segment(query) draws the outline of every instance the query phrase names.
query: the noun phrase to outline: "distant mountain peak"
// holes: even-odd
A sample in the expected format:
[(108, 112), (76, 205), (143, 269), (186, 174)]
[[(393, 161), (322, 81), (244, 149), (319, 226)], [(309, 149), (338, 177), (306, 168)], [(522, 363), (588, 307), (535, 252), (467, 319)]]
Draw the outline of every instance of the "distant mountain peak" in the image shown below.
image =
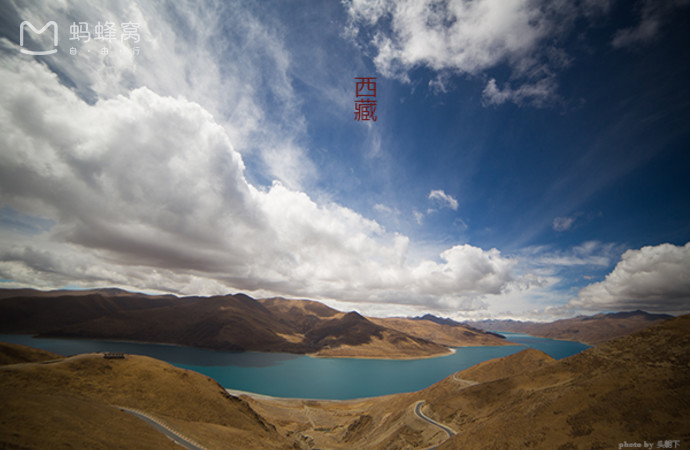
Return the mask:
[(457, 326), (461, 326), (462, 324), (449, 318), (445, 318), (439, 317), (428, 313), (423, 316), (413, 317), (412, 320), (425, 320), (433, 322), (442, 325)]
[(633, 311), (626, 311), (606, 314), (605, 317), (621, 319), (628, 318), (636, 316), (641, 316), (648, 320), (652, 321), (657, 320), (666, 320), (674, 317), (667, 314), (657, 314), (649, 313), (642, 310), (638, 309)]
[(122, 294), (126, 294), (131, 293), (123, 289), (119, 288), (111, 287), (107, 287), (109, 288), (100, 288), (94, 289), (94, 291), (105, 294), (110, 294), (115, 295)]
[(367, 321), (368, 323), (368, 319), (367, 319), (356, 311), (351, 311), (344, 314), (343, 319), (353, 320), (362, 321)]

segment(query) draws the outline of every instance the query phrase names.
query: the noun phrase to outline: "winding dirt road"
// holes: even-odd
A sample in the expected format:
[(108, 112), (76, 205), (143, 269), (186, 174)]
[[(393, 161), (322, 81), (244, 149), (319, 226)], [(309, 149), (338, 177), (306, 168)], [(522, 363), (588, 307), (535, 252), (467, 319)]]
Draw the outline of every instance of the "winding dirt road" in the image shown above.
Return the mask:
[(123, 407), (116, 407), (121, 410), (130, 413), (143, 420), (156, 429), (178, 444), (190, 450), (206, 450), (205, 448), (197, 444), (160, 422), (156, 419), (141, 411)]
[(455, 431), (448, 427), (439, 423), (423, 414), (421, 407), (426, 402), (422, 400), (417, 402), (414, 410), (416, 415), (420, 418), (442, 429), (447, 434), (449, 438), (455, 435)]

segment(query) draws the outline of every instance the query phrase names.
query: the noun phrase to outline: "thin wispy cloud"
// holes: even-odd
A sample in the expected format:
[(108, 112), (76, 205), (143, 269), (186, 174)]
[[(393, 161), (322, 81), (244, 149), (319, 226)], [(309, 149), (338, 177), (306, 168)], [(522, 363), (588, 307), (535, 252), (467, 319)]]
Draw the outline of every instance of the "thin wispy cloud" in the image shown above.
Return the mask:
[(570, 229), (573, 225), (575, 223), (576, 217), (572, 216), (570, 217), (558, 217), (554, 218), (553, 223), (553, 229), (556, 231), (566, 231)]
[(670, 15), (680, 8), (690, 6), (690, 1), (686, 0), (671, 0), (662, 2), (651, 0), (645, 0), (637, 4), (640, 16), (639, 23), (634, 26), (618, 30), (612, 38), (611, 45), (616, 48), (630, 48), (646, 44), (655, 39), (663, 32), (663, 26), (668, 19)]
[(427, 197), (441, 207), (445, 207), (457, 211), (458, 207), (458, 202), (455, 198), (441, 190), (432, 190)]

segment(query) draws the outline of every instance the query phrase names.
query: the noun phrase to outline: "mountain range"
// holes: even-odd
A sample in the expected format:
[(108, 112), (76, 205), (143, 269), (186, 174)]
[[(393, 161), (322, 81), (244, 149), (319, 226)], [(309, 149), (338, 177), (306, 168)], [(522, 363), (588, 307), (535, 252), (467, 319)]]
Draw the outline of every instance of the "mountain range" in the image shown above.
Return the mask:
[[(315, 301), (274, 298), (256, 300), (243, 294), (206, 297), (178, 297), (170, 295), (149, 295), (113, 289), (102, 289), (86, 291), (43, 291), (25, 290), (0, 290), (0, 333), (30, 333), (45, 337), (70, 337), (166, 343), (229, 351), (258, 351), (309, 354), (322, 357), (419, 358), (444, 355), (452, 352), (447, 346), (480, 345), (504, 345), (504, 341), (493, 334), (462, 326), (456, 327), (442, 326), (430, 321), (419, 322), (406, 319), (395, 321), (371, 319), (354, 312), (341, 312)], [(438, 329), (448, 330), (439, 336)]]
[(524, 333), (539, 337), (567, 340), (574, 340), (590, 345), (596, 345), (617, 337), (623, 336), (662, 322), (674, 317), (666, 314), (652, 314), (639, 310), (626, 312), (608, 313), (602, 313), (591, 316), (579, 316), (574, 318), (558, 320), (550, 323), (525, 322), (510, 320), (486, 320), (464, 324), (485, 330), (494, 330), (500, 332), (509, 332)]

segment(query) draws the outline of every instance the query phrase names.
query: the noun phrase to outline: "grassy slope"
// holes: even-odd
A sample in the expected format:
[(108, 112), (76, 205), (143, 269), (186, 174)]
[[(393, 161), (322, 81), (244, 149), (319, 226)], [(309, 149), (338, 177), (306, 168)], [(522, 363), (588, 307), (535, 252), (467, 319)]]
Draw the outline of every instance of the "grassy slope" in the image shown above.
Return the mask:
[(467, 388), (459, 395), (453, 397), (442, 391), (429, 400), (433, 417), (462, 431), (442, 448), (617, 448), (619, 442), (655, 441), (662, 439), (679, 439), (686, 442), (690, 439), (690, 386), (687, 382), (690, 378), (690, 316), (684, 316), (628, 336), (620, 338), (565, 359), (522, 374)]
[(475, 330), (470, 329), (461, 325), (455, 326), (443, 325), (426, 320), (415, 320), (403, 318), (372, 318), (371, 320), (376, 324), (396, 330), (419, 338), (429, 340), (450, 347), (477, 346), (511, 345), (504, 340), (494, 335)]
[(128, 355), (125, 360), (107, 360), (97, 354), (87, 354), (63, 359), (58, 362), (46, 364), (37, 363), (0, 366), (0, 447), (50, 447), (73, 446), (79, 448), (127, 447), (142, 448), (174, 448), (169, 440), (142, 421), (117, 409), (114, 405), (142, 410), (209, 448), (222, 448), (232, 441), (245, 448), (288, 447), (293, 443), (281, 436), (245, 402), (229, 395), (213, 380), (197, 373), (180, 369), (152, 358)]
[(64, 358), (61, 355), (27, 346), (2, 342), (0, 342), (0, 365), (34, 362), (47, 361)]
[(507, 357), (485, 362), (457, 374), (459, 382), (451, 376), (422, 391), (353, 401), (322, 401), (288, 400), (244, 397), (257, 411), (277, 426), (281, 432), (295, 437), (316, 447), (333, 448), (422, 448), (443, 442), (446, 437), (445, 433), (416, 417), (413, 411), (416, 401), (456, 395), (468, 387), (464, 380), (471, 377), (477, 381), (490, 381), (511, 374), (519, 374), (539, 366), (553, 363), (553, 359), (540, 351), (529, 349)]
[(459, 432), (453, 439), (442, 444), (442, 448), (512, 449), (533, 448), (563, 449), (618, 448), (618, 443), (678, 439), (686, 443), (690, 438), (690, 359), (690, 316), (683, 316), (558, 361), (536, 350), (529, 349), (507, 357), (485, 362), (449, 377), (423, 391), (348, 402), (315, 402), (249, 399), (250, 403), (266, 418), (276, 424), (281, 432), (300, 437), (316, 446), (338, 448), (413, 448), (441, 444), (446, 438), (445, 433), (413, 416), (414, 403), (425, 400), (424, 413)]

